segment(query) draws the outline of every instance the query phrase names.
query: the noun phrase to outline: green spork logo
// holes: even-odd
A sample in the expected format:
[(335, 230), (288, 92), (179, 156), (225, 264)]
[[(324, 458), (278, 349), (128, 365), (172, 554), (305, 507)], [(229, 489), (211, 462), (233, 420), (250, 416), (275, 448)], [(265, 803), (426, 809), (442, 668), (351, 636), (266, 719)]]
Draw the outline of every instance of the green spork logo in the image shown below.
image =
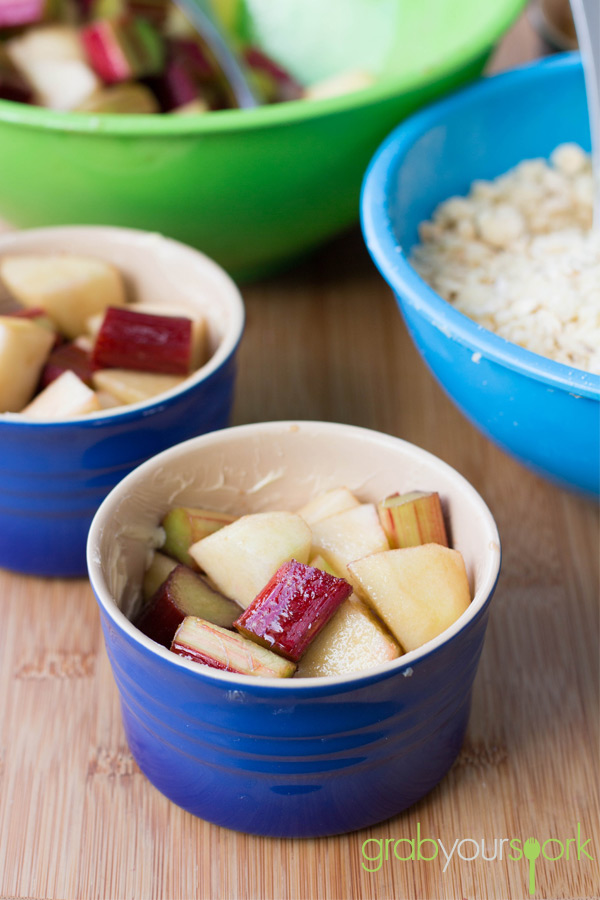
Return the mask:
[(491, 840), (483, 838), (457, 838), (452, 845), (447, 846), (441, 838), (422, 837), (420, 822), (417, 822), (416, 837), (407, 837), (379, 839), (371, 838), (364, 841), (361, 848), (363, 869), (371, 873), (378, 872), (384, 864), (396, 860), (401, 862), (418, 861), (432, 862), (438, 858), (445, 860), (441, 873), (445, 873), (454, 856), (467, 863), (480, 859), (486, 862), (507, 859), (513, 862), (527, 861), (528, 865), (529, 895), (534, 896), (536, 892), (536, 863), (538, 859), (554, 862), (561, 859), (577, 862), (583, 859), (596, 860), (588, 848), (592, 839), (584, 839), (578, 822), (575, 835), (564, 841), (550, 837), (542, 842), (531, 836), (524, 841), (512, 838), (495, 838)]
[(536, 890), (535, 883), (535, 863), (541, 852), (541, 846), (538, 840), (534, 838), (528, 838), (525, 842), (523, 848), (523, 853), (525, 857), (529, 862), (529, 893), (533, 896)]

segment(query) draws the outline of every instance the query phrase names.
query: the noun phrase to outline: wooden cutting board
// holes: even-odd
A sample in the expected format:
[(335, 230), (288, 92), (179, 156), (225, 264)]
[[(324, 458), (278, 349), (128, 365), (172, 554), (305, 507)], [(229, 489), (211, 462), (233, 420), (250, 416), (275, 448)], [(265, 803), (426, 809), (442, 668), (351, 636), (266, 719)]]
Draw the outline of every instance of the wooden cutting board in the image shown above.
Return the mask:
[[(51, 900), (184, 900), (196, 898), (232, 900), (424, 898), (527, 898), (528, 863), (506, 859), (481, 860), (481, 840), (491, 857), (495, 841), (578, 837), (591, 840), (577, 858), (576, 844), (570, 843), (570, 859), (536, 862), (537, 897), (591, 900), (599, 896), (598, 721), (598, 515), (595, 505), (543, 483), (486, 441), (459, 414), (427, 372), (408, 338), (390, 293), (371, 265), (358, 234), (353, 232), (282, 278), (244, 289), (249, 321), (242, 350), (234, 422), (295, 418), (337, 420), (386, 431), (416, 443), (443, 457), (472, 481), (495, 513), (503, 540), (504, 564), (476, 686), (468, 736), (456, 765), (439, 787), (413, 809), (375, 828), (338, 838), (288, 841), (256, 838), (223, 830), (196, 819), (169, 803), (143, 778), (128, 750), (121, 725), (118, 698), (103, 646), (94, 598), (86, 581), (48, 581), (0, 573), (0, 898)], [(421, 837), (439, 838), (448, 852), (459, 841), (447, 870), (441, 849), (433, 861), (396, 859), (409, 845), (394, 842), (415, 837), (419, 826)], [(503, 44), (496, 65), (501, 67), (533, 54), (537, 44), (524, 19)], [(548, 854), (558, 855), (559, 845), (549, 845)], [(377, 861), (387, 844), (389, 859)]]

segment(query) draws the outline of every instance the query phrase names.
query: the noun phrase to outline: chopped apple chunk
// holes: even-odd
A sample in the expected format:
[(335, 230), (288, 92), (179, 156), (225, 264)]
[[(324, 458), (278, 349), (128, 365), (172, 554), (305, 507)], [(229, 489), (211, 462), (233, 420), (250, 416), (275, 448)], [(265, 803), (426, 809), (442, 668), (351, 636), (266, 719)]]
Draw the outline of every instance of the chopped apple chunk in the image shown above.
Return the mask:
[(431, 543), (436, 543), (448, 547), (448, 542), (439, 493), (415, 491), (404, 495), (396, 494), (388, 497), (377, 506), (381, 523), (388, 538), (391, 550)]
[(281, 678), (293, 676), (296, 667), (294, 663), (251, 641), (240, 635), (191, 616), (183, 620), (176, 633), (171, 646), (172, 651), (195, 662), (214, 668), (244, 675)]
[(62, 333), (72, 339), (85, 332), (86, 322), (90, 316), (111, 306), (122, 306), (126, 300), (122, 277), (116, 268), (103, 260), (65, 254), (61, 255), (45, 255), (4, 256), (0, 261), (0, 276), (7, 287), (20, 303), (27, 307), (44, 309)]
[(56, 24), (31, 29), (6, 43), (6, 49), (12, 61), (34, 88), (39, 102), (44, 106), (57, 110), (69, 111), (76, 108), (100, 88), (101, 83), (87, 62), (78, 30), (72, 26)]
[(413, 650), (442, 633), (468, 608), (471, 600), (469, 585), (463, 558), (459, 552), (436, 544), (428, 544), (420, 546), (387, 551), (356, 560), (349, 567), (355, 579), (360, 583), (369, 603), (407, 651)]
[(292, 560), (280, 567), (273, 577), (234, 624), (236, 629), (248, 637), (296, 662), (300, 659), (312, 641), (352, 591), (351, 586), (345, 581), (320, 570)]
[(163, 551), (193, 569), (197, 569), (197, 563), (188, 552), (191, 545), (235, 521), (235, 516), (211, 510), (186, 507), (175, 507), (168, 512), (161, 523), (166, 535)]
[(19, 412), (30, 400), (34, 393), (43, 367), (54, 342), (54, 334), (26, 319), (9, 316), (0, 316), (0, 412)]
[(323, 519), (342, 512), (360, 505), (358, 500), (354, 496), (347, 488), (342, 487), (331, 490), (319, 495), (310, 501), (297, 511), (305, 520), (310, 526)]
[(94, 372), (91, 380), (96, 390), (105, 392), (116, 398), (120, 403), (130, 404), (144, 401), (178, 386), (186, 379), (182, 376), (178, 376), (118, 369), (107, 369)]
[(101, 406), (95, 393), (72, 371), (65, 371), (45, 388), (23, 409), (21, 414), (25, 418), (38, 421), (57, 421), (91, 413), (100, 410)]
[(146, 635), (157, 642), (169, 647), (177, 628), (186, 616), (194, 616), (223, 627), (230, 627), (241, 611), (239, 605), (215, 590), (197, 573), (182, 565), (176, 565), (141, 612), (135, 624)]
[(388, 541), (381, 527), (375, 506), (371, 504), (363, 504), (314, 523), (312, 527), (313, 549), (324, 557), (324, 558), (340, 576), (350, 580), (358, 594), (362, 597), (362, 587), (347, 565), (354, 560), (389, 549)]
[(401, 650), (396, 641), (362, 600), (353, 595), (346, 600), (310, 646), (300, 662), (297, 672), (297, 677), (337, 676), (365, 670), (393, 660), (400, 656)]
[(306, 563), (310, 552), (311, 542), (311, 530), (300, 516), (287, 512), (270, 512), (244, 516), (191, 546), (189, 552), (198, 565), (225, 595), (234, 599), (246, 609), (283, 563), (293, 559)]

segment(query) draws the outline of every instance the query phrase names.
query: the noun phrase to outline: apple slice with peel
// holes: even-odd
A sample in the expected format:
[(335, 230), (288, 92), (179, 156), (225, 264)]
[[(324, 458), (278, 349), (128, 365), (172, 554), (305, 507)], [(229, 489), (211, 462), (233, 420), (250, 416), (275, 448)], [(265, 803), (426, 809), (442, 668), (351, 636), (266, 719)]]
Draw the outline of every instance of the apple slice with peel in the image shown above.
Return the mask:
[(348, 578), (358, 594), (362, 596), (362, 587), (348, 567), (349, 562), (363, 557), (389, 550), (388, 541), (381, 527), (375, 506), (371, 504), (363, 504), (319, 521), (312, 525), (313, 550), (323, 556), (327, 562), (341, 577)]
[(363, 601), (352, 594), (340, 607), (331, 620), (311, 644), (300, 662), (297, 672), (297, 677), (337, 676), (362, 671), (398, 658), (402, 652), (396, 641)]
[(58, 346), (63, 340), (61, 335), (56, 331), (56, 327), (54, 323), (43, 309), (37, 308), (25, 309), (27, 308), (20, 308), (5, 314), (14, 317), (26, 319), (41, 327), (53, 332), (55, 339), (55, 346)]
[(358, 500), (354, 496), (346, 487), (341, 487), (326, 492), (319, 495), (297, 510), (297, 514), (301, 515), (310, 526), (323, 519), (360, 505)]
[(311, 542), (311, 530), (300, 516), (287, 512), (269, 512), (246, 515), (189, 547), (190, 555), (224, 595), (234, 598), (243, 608), (247, 608), (283, 563), (293, 559), (306, 563), (310, 552)]
[(344, 580), (317, 569), (292, 560), (279, 568), (273, 577), (248, 607), (234, 623), (235, 628), (244, 635), (296, 662), (300, 659), (310, 644), (352, 591), (352, 587)]
[(55, 338), (52, 332), (35, 324), (28, 319), (11, 316), (0, 316), (0, 412), (18, 412), (29, 402), (37, 386), (40, 375)]
[(351, 573), (360, 583), (370, 604), (407, 651), (415, 649), (443, 632), (467, 609), (471, 601), (468, 579), (463, 558), (458, 551), (435, 544), (429, 544), (415, 547), (393, 550), (359, 559), (350, 564)]
[(58, 255), (40, 255), (4, 256), (0, 261), (0, 278), (20, 303), (29, 308), (42, 308), (55, 323), (59, 330), (72, 339), (85, 332), (85, 323), (90, 316), (111, 306), (123, 306), (126, 300), (123, 279), (116, 268), (103, 260), (66, 254)]
[(449, 546), (439, 494), (435, 492), (414, 491), (403, 495), (397, 494), (388, 497), (377, 506), (381, 523), (388, 538), (391, 550), (431, 543)]
[(25, 418), (37, 421), (57, 421), (98, 411), (102, 408), (95, 393), (73, 372), (69, 370), (64, 372), (39, 393), (22, 411), (21, 415)]
[(245, 675), (283, 678), (292, 676), (296, 668), (294, 663), (251, 641), (240, 635), (192, 616), (183, 619), (173, 639), (171, 650), (179, 655), (198, 663), (214, 668)]
[(124, 404), (130, 404), (144, 401), (179, 386), (186, 379), (182, 376), (160, 374), (119, 369), (106, 369), (93, 372), (92, 381), (95, 389), (111, 395)]
[(178, 564), (177, 561), (159, 551), (154, 551), (151, 563), (145, 573), (142, 588), (142, 594), (145, 601), (149, 601), (165, 581), (169, 575)]
[(195, 616), (222, 627), (230, 627), (241, 611), (239, 605), (216, 591), (198, 574), (182, 565), (177, 565), (170, 573), (144, 608), (134, 623), (139, 630), (155, 641), (169, 648), (177, 628), (186, 616)]
[(167, 513), (161, 524), (166, 534), (165, 543), (162, 548), (164, 553), (178, 560), (193, 569), (198, 569), (196, 561), (191, 557), (188, 551), (191, 545), (235, 521), (235, 517), (228, 514), (206, 509), (183, 507), (175, 507)]

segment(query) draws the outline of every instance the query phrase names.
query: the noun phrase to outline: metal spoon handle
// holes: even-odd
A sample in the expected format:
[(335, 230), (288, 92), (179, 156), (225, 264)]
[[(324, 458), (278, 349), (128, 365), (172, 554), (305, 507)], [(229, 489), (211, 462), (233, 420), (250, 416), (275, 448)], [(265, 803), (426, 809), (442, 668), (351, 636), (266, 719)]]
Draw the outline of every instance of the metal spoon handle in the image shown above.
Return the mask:
[(176, 4), (187, 16), (209, 46), (227, 79), (240, 108), (253, 108), (259, 106), (260, 102), (249, 82), (235, 51), (222, 31), (214, 21), (211, 15), (200, 4), (203, 0), (175, 0)]
[(584, 69), (588, 109), (589, 113), (592, 148), (592, 156), (594, 179), (594, 228), (600, 228), (600, 0), (570, 0)]

